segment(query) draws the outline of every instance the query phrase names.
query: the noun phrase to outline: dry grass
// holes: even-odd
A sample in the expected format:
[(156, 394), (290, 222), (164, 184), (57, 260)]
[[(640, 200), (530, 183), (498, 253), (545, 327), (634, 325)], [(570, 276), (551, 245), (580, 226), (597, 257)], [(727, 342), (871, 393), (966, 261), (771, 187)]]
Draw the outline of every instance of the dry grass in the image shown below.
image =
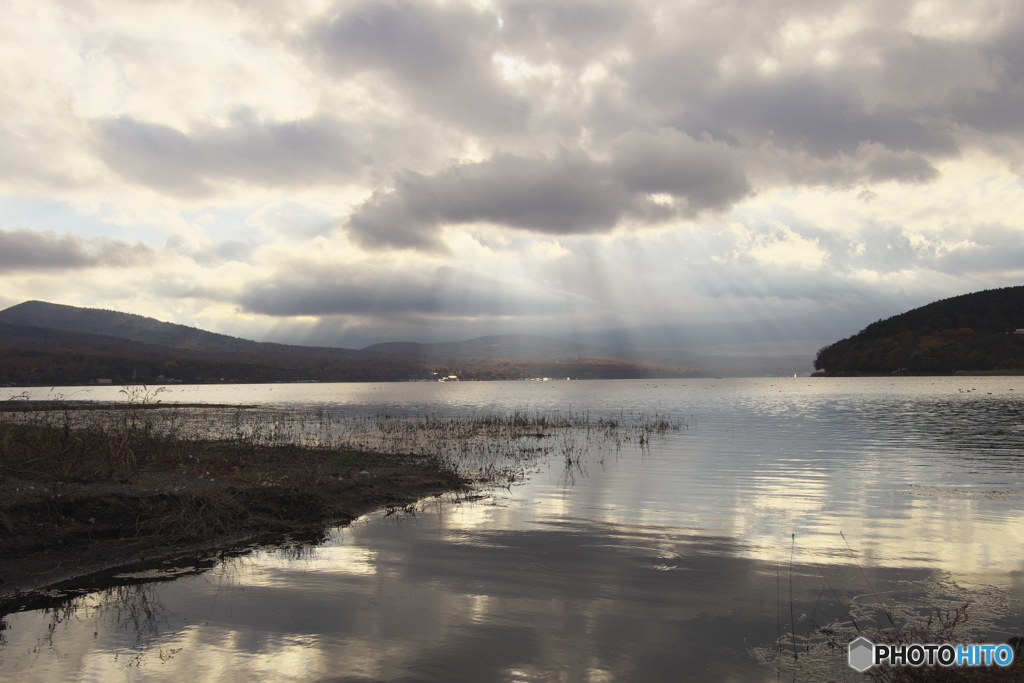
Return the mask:
[(26, 561), (42, 574), (51, 566), (120, 544), (97, 561), (111, 562), (124, 552), (196, 541), (214, 542), (247, 534), (275, 533), (347, 519), (377, 507), (401, 507), (427, 495), (469, 490), (472, 485), (510, 485), (523, 479), (539, 457), (553, 454), (564, 458), (567, 472), (580, 472), (584, 456), (594, 447), (640, 445), (686, 426), (660, 415), (623, 415), (621, 420), (592, 419), (587, 413), (493, 413), (461, 417), (416, 416), (379, 414), (353, 416), (320, 411), (292, 412), (244, 407), (178, 407), (159, 404), (159, 392), (126, 387), (127, 400), (120, 406), (50, 402), (40, 405), (23, 398), (0, 404), (0, 554), (8, 559), (0, 570), (0, 593), (10, 589), (29, 568), (12, 560)]
[(35, 479), (74, 482), (98, 480), (128, 481), (136, 477), (149, 461), (168, 461), (180, 458), (189, 441), (178, 434), (172, 415), (159, 426), (143, 410), (160, 391), (133, 395), (120, 410), (84, 413), (73, 409), (69, 404), (48, 404), (48, 410), (27, 411), (22, 407), (31, 403), (24, 399), (12, 399), (0, 408), (0, 474)]

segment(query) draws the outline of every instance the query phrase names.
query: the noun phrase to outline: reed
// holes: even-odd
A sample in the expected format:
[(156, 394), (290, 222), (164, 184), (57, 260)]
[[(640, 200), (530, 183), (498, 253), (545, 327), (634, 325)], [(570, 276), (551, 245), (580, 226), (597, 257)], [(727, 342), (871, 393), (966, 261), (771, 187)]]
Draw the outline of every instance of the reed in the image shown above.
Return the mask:
[[(772, 647), (750, 647), (751, 654), (767, 667), (793, 681), (850, 681), (871, 680), (880, 683), (971, 681), (1024, 681), (1024, 662), (1016, 661), (1009, 667), (942, 667), (938, 665), (917, 667), (874, 667), (862, 674), (850, 668), (847, 661), (847, 644), (862, 635), (877, 644), (947, 643), (964, 644), (991, 642), (992, 633), (998, 632), (997, 621), (1007, 616), (1011, 600), (1006, 591), (992, 587), (967, 589), (948, 581), (930, 580), (902, 586), (901, 592), (918, 593), (917, 599), (883, 600), (845, 536), (840, 533), (853, 564), (867, 588), (866, 592), (844, 598), (812, 552), (806, 549), (822, 583), (818, 598), (809, 616), (801, 615), (802, 625), (796, 616), (799, 611), (793, 596), (793, 554), (797, 552), (795, 536), (791, 538), (789, 628), (784, 628), (777, 614), (778, 639)], [(831, 610), (844, 616), (822, 624), (814, 619), (823, 597), (832, 595)], [(777, 598), (781, 596), (782, 573), (777, 571)], [(781, 613), (780, 599), (776, 604)]]
[(45, 410), (33, 410), (25, 397), (10, 399), (0, 406), (0, 473), (34, 479), (53, 479), (62, 481), (131, 480), (151, 461), (179, 458), (188, 441), (176, 428), (176, 413), (171, 411), (163, 415), (158, 422), (150, 417), (145, 409), (161, 391), (147, 392), (143, 389), (128, 392), (128, 400), (115, 411), (79, 411), (75, 405), (58, 401), (48, 402)]
[[(623, 415), (617, 421), (594, 417), (587, 412), (531, 411), (490, 412), (473, 415), (404, 414), (394, 411), (279, 410), (246, 406), (185, 406), (160, 404), (159, 391), (128, 387), (120, 404), (89, 404), (55, 400), (39, 404), (22, 397), (0, 404), (0, 555), (8, 559), (0, 576), (0, 593), (9, 590), (26, 575), (46, 575), (49, 565), (32, 566), (34, 554), (59, 548), (79, 556), (106, 551), (95, 539), (132, 539), (143, 547), (165, 549), (179, 543), (220, 543), (240, 535), (278, 533), (345, 520), (372, 509), (404, 510), (421, 497), (446, 493), (463, 495), (480, 486), (510, 486), (522, 482), (541, 459), (550, 456), (565, 462), (565, 486), (585, 472), (585, 458), (595, 449), (632, 443), (642, 448), (671, 431), (687, 429), (685, 423), (660, 415)], [(98, 564), (118, 560), (97, 556)]]

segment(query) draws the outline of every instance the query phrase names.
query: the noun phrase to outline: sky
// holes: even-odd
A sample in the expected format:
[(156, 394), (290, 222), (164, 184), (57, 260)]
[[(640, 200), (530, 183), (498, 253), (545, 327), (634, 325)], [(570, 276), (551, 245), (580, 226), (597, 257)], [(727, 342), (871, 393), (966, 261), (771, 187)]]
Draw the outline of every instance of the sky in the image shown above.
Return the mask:
[(733, 0), (695, 1), (529, 0), (373, 2), (316, 0), (7, 0), (0, 30), (0, 309), (31, 299), (125, 311), (252, 339), (357, 348), (384, 341), (442, 341), (505, 333), (529, 333), (635, 345), (786, 343), (809, 348), (853, 334), (871, 322), (947, 296), (1024, 283), (1024, 4), (1015, 1)]

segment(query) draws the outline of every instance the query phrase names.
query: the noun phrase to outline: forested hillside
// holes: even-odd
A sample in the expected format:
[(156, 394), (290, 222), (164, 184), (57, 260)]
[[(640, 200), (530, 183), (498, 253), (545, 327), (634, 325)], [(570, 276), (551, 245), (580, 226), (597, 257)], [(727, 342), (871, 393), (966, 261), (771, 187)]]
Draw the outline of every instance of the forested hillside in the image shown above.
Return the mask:
[(979, 292), (946, 299), (873, 323), (857, 334), (819, 350), (815, 363), (816, 369), (829, 375), (908, 372), (913, 373), (949, 373), (959, 371), (1024, 371), (1024, 334), (1015, 334), (1015, 330), (1024, 328), (1024, 285)]

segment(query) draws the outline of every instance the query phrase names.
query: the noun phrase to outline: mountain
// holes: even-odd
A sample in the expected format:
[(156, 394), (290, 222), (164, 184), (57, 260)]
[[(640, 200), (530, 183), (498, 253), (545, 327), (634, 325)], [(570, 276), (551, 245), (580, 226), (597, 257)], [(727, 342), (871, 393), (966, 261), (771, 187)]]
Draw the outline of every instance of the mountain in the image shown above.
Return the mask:
[(155, 384), (174, 382), (204, 383), (216, 382), (357, 381), (391, 381), (431, 375), (431, 371), (421, 365), (387, 357), (371, 357), (351, 358), (316, 354), (314, 348), (303, 354), (236, 352), (208, 352), (201, 348), (176, 348), (100, 335), (0, 323), (0, 385), (48, 385), (53, 386), (92, 383), (105, 379), (118, 384), (132, 383)]
[(439, 344), (400, 343), (375, 345), (363, 350), (278, 344), (246, 340), (131, 314), (31, 301), (0, 311), (0, 385), (56, 385), (90, 383), (104, 378), (116, 382), (158, 383), (163, 382), (389, 381), (427, 379), (456, 374), (463, 379), (519, 379), (532, 377), (625, 378), (692, 376), (702, 374), (692, 370), (607, 357), (603, 350), (553, 339), (513, 335)]
[(338, 357), (360, 357), (364, 355), (355, 350), (329, 347), (311, 347), (251, 341), (178, 324), (159, 321), (145, 316), (102, 309), (84, 308), (38, 301), (28, 301), (0, 311), (0, 324), (25, 326), (98, 335), (157, 345), (182, 350), (196, 349), (206, 353), (249, 353), (296, 356), (323, 355)]
[(198, 356), (195, 352), (176, 350), (161, 346), (112, 337), (29, 326), (13, 325), (0, 323), (0, 349), (19, 349), (30, 350), (38, 353), (67, 352), (94, 354), (113, 354), (155, 357), (169, 354)]
[(177, 348), (190, 348), (202, 345), (212, 348), (231, 348), (240, 340), (227, 336), (181, 325), (163, 322), (144, 316), (108, 310), (76, 307), (32, 300), (13, 306), (0, 312), (0, 323), (101, 335)]
[(963, 371), (1024, 371), (1024, 333), (1017, 334), (1016, 330), (1024, 328), (1024, 285), (972, 293), (941, 300), (890, 318), (873, 323), (857, 334), (820, 349), (814, 367), (826, 375), (895, 373), (902, 372), (941, 374)]

